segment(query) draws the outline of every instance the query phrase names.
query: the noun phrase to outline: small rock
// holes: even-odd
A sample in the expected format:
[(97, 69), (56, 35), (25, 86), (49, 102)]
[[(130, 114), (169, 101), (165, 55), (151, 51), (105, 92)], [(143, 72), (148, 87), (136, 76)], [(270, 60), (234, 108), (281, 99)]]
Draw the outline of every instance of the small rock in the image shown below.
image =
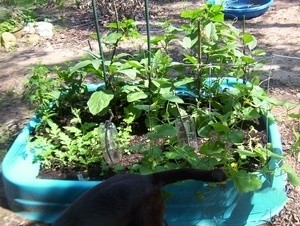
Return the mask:
[(40, 39), (39, 35), (35, 34), (30, 34), (27, 39), (28, 40), (28, 44), (33, 45), (37, 45), (38, 44)]
[(53, 25), (51, 23), (47, 22), (37, 22), (35, 25), (35, 30), (36, 34), (37, 34), (42, 37), (47, 38), (52, 38), (53, 34)]
[(35, 32), (35, 30), (34, 23), (29, 23), (23, 28), (23, 32), (26, 34), (34, 34)]
[(14, 32), (13, 31), (13, 35), (17, 38), (15, 39), (19, 39), (23, 37), (24, 33), (23, 29), (20, 29)]
[(16, 46), (17, 44), (17, 40), (16, 38), (12, 33), (8, 32), (3, 32), (1, 36), (1, 40), (6, 50), (8, 50)]

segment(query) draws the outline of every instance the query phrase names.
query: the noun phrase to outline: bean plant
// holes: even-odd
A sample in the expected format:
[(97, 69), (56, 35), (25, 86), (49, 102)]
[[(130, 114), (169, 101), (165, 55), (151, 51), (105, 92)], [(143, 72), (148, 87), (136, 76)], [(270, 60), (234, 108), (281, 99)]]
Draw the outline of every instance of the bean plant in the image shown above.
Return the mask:
[[(44, 167), (54, 167), (81, 164), (87, 168), (92, 163), (98, 163), (104, 170), (126, 170), (132, 172), (146, 173), (184, 167), (193, 167), (203, 169), (224, 168), (239, 191), (244, 192), (254, 191), (263, 185), (258, 172), (271, 172), (268, 163), (271, 156), (281, 162), (282, 156), (273, 153), (267, 137), (261, 140), (262, 114), (268, 116), (273, 102), (264, 90), (259, 87), (259, 75), (256, 69), (261, 65), (256, 57), (265, 53), (257, 48), (257, 41), (253, 35), (235, 27), (224, 19), (221, 6), (205, 5), (198, 9), (186, 10), (179, 16), (185, 21), (182, 26), (176, 27), (170, 20), (163, 24), (164, 33), (151, 38), (151, 49), (138, 51), (134, 53), (118, 50), (122, 41), (141, 37), (133, 19), (125, 19), (108, 24), (109, 32), (101, 41), (110, 51), (106, 60), (100, 55), (91, 52), (91, 57), (65, 70), (57, 69), (57, 89), (52, 88), (52, 81), (49, 85), (56, 95), (49, 100), (49, 94), (54, 94), (43, 87), (36, 87), (36, 98), (43, 92), (49, 106), (46, 116), (41, 114), (41, 122), (30, 145), (32, 150), (44, 146), (36, 154), (36, 160), (40, 161)], [(96, 131), (100, 123), (109, 120), (116, 124), (119, 132), (117, 142), (124, 155), (132, 155), (137, 153), (141, 156), (141, 160), (129, 166), (107, 165), (103, 159), (103, 151)], [(195, 124), (199, 148), (195, 148), (180, 142), (175, 124), (185, 117), (191, 117)], [(93, 93), (89, 92), (85, 80), (89, 75), (103, 82)], [(231, 88), (221, 86), (228, 76), (235, 78), (238, 82)], [(136, 145), (131, 143), (132, 136), (141, 135), (147, 137)], [(136, 132), (135, 128), (142, 124), (145, 128)], [(175, 48), (180, 54), (173, 54)], [(83, 117), (90, 119), (84, 123)], [(34, 75), (30, 80), (35, 80)]]

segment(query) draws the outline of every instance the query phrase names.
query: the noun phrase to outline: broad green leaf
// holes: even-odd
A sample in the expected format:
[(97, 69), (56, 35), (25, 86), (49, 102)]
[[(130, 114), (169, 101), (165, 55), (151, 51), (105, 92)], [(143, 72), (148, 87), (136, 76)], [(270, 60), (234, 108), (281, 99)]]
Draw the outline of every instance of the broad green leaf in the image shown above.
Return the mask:
[(201, 127), (197, 130), (197, 134), (200, 136), (205, 137), (209, 136), (210, 134), (213, 130), (213, 129), (210, 125), (206, 125), (206, 126)]
[(226, 136), (226, 140), (232, 143), (242, 143), (244, 139), (244, 133), (241, 131), (236, 130), (234, 131), (230, 131)]
[(191, 10), (186, 10), (181, 13), (180, 16), (180, 17), (188, 19), (194, 19), (198, 18), (201, 14), (201, 10), (199, 9), (189, 9)]
[(130, 105), (126, 107), (123, 121), (127, 123), (128, 124), (130, 124), (141, 115), (141, 110), (135, 107), (134, 105), (130, 104)]
[(142, 91), (136, 91), (138, 92), (131, 93), (127, 95), (127, 101), (129, 102), (133, 102), (138, 100), (145, 99), (148, 97), (146, 93)]
[(186, 76), (188, 77), (186, 77), (183, 79), (176, 82), (174, 82), (174, 86), (177, 87), (179, 87), (187, 84), (190, 83), (194, 82), (194, 78), (190, 77)]
[(137, 70), (133, 69), (122, 69), (124, 70), (120, 70), (117, 72), (124, 74), (128, 77), (133, 80), (136, 78)]
[(151, 139), (157, 139), (166, 137), (171, 136), (175, 136), (177, 133), (176, 129), (172, 126), (168, 124), (162, 124), (164, 125), (159, 125), (154, 127), (154, 131), (148, 133), (147, 136)]
[(116, 32), (112, 32), (114, 33), (111, 33), (106, 37), (105, 42), (110, 43), (116, 43), (118, 40), (119, 39), (122, 37), (122, 34)]
[(218, 132), (226, 132), (230, 131), (229, 127), (225, 125), (224, 125), (221, 123), (211, 123), (213, 124), (209, 124)]
[(176, 152), (168, 152), (164, 155), (169, 159), (178, 159), (183, 157), (178, 153)]
[(192, 42), (191, 38), (187, 37), (184, 37), (181, 42), (180, 40), (179, 42), (183, 48), (188, 49), (190, 49), (192, 46)]
[(110, 103), (110, 102), (114, 97), (114, 95), (107, 91), (97, 91), (92, 94), (87, 104), (90, 112), (94, 115), (95, 115), (100, 112), (107, 107)]
[(154, 108), (150, 105), (135, 105), (134, 107), (140, 110), (149, 111), (153, 109)]
[(60, 91), (55, 90), (49, 93), (49, 95), (50, 97), (56, 100), (60, 97), (61, 93)]
[(101, 62), (101, 60), (92, 60), (92, 64), (94, 68), (94, 69), (98, 70), (100, 66)]
[(243, 108), (242, 112), (245, 119), (247, 120), (251, 120), (256, 119), (260, 117), (260, 115), (257, 110), (258, 109), (256, 109), (252, 107), (246, 107), (244, 108)]
[(179, 97), (175, 95), (171, 94), (163, 94), (162, 96), (165, 100), (176, 103), (184, 103), (184, 101)]
[(253, 50), (252, 53), (253, 55), (258, 56), (262, 56), (266, 54), (266, 52), (264, 50), (260, 49), (255, 49), (257, 50)]
[(237, 49), (234, 49), (233, 52), (236, 57), (241, 57), (245, 55), (239, 50)]
[(241, 56), (242, 60), (248, 64), (251, 64), (256, 62), (255, 59), (249, 56), (242, 56), (242, 58)]
[(223, 22), (224, 20), (224, 13), (221, 12), (219, 13), (213, 17), (213, 21), (218, 22)]
[(124, 58), (128, 56), (130, 56), (130, 54), (126, 53), (122, 52), (124, 53), (120, 53), (116, 55), (113, 59), (113, 61), (115, 61), (119, 59)]
[(124, 85), (122, 88), (122, 89), (125, 93), (129, 93), (141, 90), (137, 87), (139, 86), (133, 85)]
[(254, 49), (257, 45), (257, 41), (255, 37), (252, 35), (248, 33), (245, 33), (243, 36), (243, 40), (246, 45), (247, 45), (250, 50)]
[(132, 60), (125, 62), (132, 67), (136, 68), (140, 68), (144, 66), (139, 62), (135, 60)]
[(241, 192), (249, 192), (257, 190), (261, 188), (263, 183), (258, 176), (247, 172), (243, 170), (239, 171), (232, 177), (232, 179), (236, 188)]
[(300, 179), (296, 172), (295, 171), (289, 164), (286, 163), (282, 165), (281, 169), (285, 172), (287, 173), (289, 181), (292, 185), (296, 186), (300, 186)]
[(243, 34), (243, 37), (242, 37), (245, 44), (247, 44), (253, 41), (254, 40), (254, 36), (249, 33), (247, 33)]
[(214, 23), (211, 22), (205, 26), (204, 29), (204, 35), (210, 40), (214, 40), (214, 41), (218, 40), (218, 37), (216, 32), (216, 28)]
[(159, 42), (164, 41), (164, 36), (160, 35), (156, 36), (155, 37), (151, 39), (151, 43), (155, 44), (156, 46)]
[(186, 53), (182, 54), (185, 56), (186, 60), (187, 60), (191, 63), (194, 64), (198, 64), (198, 62), (197, 58), (191, 55), (185, 54)]
[(70, 73), (72, 74), (80, 69), (81, 69), (87, 66), (92, 64), (92, 60), (84, 60), (86, 61), (82, 61), (78, 63), (73, 67), (70, 68)]
[(219, 143), (214, 141), (208, 140), (210, 141), (205, 142), (201, 147), (200, 149), (200, 153), (206, 155), (210, 156), (212, 155), (219, 154), (225, 151), (223, 147), (221, 147)]

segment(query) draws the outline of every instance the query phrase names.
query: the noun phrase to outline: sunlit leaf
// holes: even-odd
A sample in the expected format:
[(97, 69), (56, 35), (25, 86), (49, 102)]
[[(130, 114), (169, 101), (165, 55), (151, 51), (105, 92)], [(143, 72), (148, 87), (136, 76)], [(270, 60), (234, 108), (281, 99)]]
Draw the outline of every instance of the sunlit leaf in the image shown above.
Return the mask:
[(111, 33), (106, 37), (105, 42), (110, 43), (116, 43), (118, 40), (119, 39), (122, 37), (122, 34), (116, 32), (112, 32), (114, 33)]
[(164, 125), (159, 125), (154, 128), (154, 131), (148, 133), (147, 136), (151, 139), (157, 139), (169, 136), (175, 136), (177, 133), (176, 129), (171, 125), (167, 124), (162, 124)]
[(135, 79), (137, 74), (137, 70), (133, 69), (122, 69), (124, 70), (119, 70), (118, 72), (123, 74), (127, 76), (129, 78), (133, 80)]
[(142, 91), (138, 91), (138, 92), (131, 93), (127, 95), (127, 101), (129, 102), (133, 102), (139, 100), (144, 99), (148, 97), (146, 93)]
[(191, 10), (186, 10), (181, 13), (180, 16), (183, 18), (190, 19), (194, 19), (198, 18), (201, 14), (201, 10), (199, 9), (189, 9)]
[(176, 152), (168, 152), (164, 155), (169, 159), (178, 159), (183, 157), (178, 153)]
[(296, 186), (300, 186), (300, 179), (299, 177), (295, 171), (290, 165), (285, 163), (281, 168), (281, 169), (287, 173), (289, 181), (292, 185)]
[(232, 179), (234, 183), (236, 188), (241, 192), (249, 192), (257, 190), (261, 188), (263, 183), (260, 178), (256, 175), (249, 173), (243, 170), (240, 171), (239, 171), (234, 175), (233, 175)]
[(90, 112), (94, 115), (100, 112), (104, 109), (109, 105), (111, 100), (113, 99), (114, 95), (112, 94), (108, 91), (97, 91), (92, 94), (87, 104)]
[(188, 49), (190, 49), (192, 46), (193, 45), (192, 42), (191, 38), (187, 37), (184, 37), (181, 42), (180, 40), (179, 42), (183, 48)]
[(205, 26), (204, 29), (204, 35), (210, 40), (216, 40), (214, 41), (218, 40), (218, 37), (216, 32), (216, 28), (214, 23), (211, 22)]
[(176, 95), (170, 94), (163, 94), (162, 96), (165, 100), (176, 103), (184, 103), (184, 102), (181, 98)]

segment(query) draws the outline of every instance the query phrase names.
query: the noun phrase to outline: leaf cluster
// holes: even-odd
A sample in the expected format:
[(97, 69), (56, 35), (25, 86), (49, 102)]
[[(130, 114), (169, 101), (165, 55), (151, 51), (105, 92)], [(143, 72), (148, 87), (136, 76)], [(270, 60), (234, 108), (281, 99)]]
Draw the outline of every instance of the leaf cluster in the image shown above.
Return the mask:
[[(257, 42), (254, 36), (225, 22), (221, 6), (205, 5), (201, 8), (182, 12), (180, 17), (187, 22), (178, 28), (168, 21), (163, 24), (164, 34), (151, 38), (151, 48), (146, 51), (142, 50), (136, 53), (119, 52), (118, 48), (123, 40), (140, 37), (134, 20), (126, 19), (109, 24), (110, 32), (101, 41), (111, 52), (109, 61), (92, 52), (91, 57), (65, 70), (57, 69), (57, 80), (49, 80), (45, 71), (31, 78), (32, 98), (40, 103), (46, 113), (41, 114), (41, 122), (36, 136), (31, 140), (34, 147), (44, 147), (35, 155), (45, 166), (81, 164), (87, 166), (98, 161), (99, 167), (121, 169), (119, 165), (112, 166), (105, 164), (97, 130), (101, 122), (112, 120), (118, 128), (117, 142), (122, 152), (128, 155), (137, 151), (142, 156), (142, 160), (128, 167), (129, 171), (144, 173), (184, 167), (193, 167), (203, 169), (224, 168), (238, 189), (243, 192), (254, 191), (262, 186), (261, 174), (272, 173), (269, 163), (271, 157), (280, 162), (282, 157), (273, 153), (267, 138), (262, 139), (262, 115), (269, 117), (271, 106), (275, 103), (260, 86), (256, 70), (260, 64), (256, 58), (264, 52), (256, 48)], [(182, 142), (175, 124), (185, 117), (190, 117), (195, 124), (199, 149)], [(91, 94), (84, 82), (88, 75), (104, 82), (104, 85), (96, 87)], [(131, 147), (131, 136), (135, 133), (146, 134), (148, 141)], [(171, 52), (174, 45), (179, 48), (180, 56), (176, 56)], [(66, 122), (61, 119), (67, 112), (72, 113), (74, 117), (66, 117)], [(229, 81), (227, 76), (234, 77), (236, 82)], [(185, 128), (184, 136), (188, 141), (188, 132)], [(82, 120), (88, 118), (87, 122)]]

